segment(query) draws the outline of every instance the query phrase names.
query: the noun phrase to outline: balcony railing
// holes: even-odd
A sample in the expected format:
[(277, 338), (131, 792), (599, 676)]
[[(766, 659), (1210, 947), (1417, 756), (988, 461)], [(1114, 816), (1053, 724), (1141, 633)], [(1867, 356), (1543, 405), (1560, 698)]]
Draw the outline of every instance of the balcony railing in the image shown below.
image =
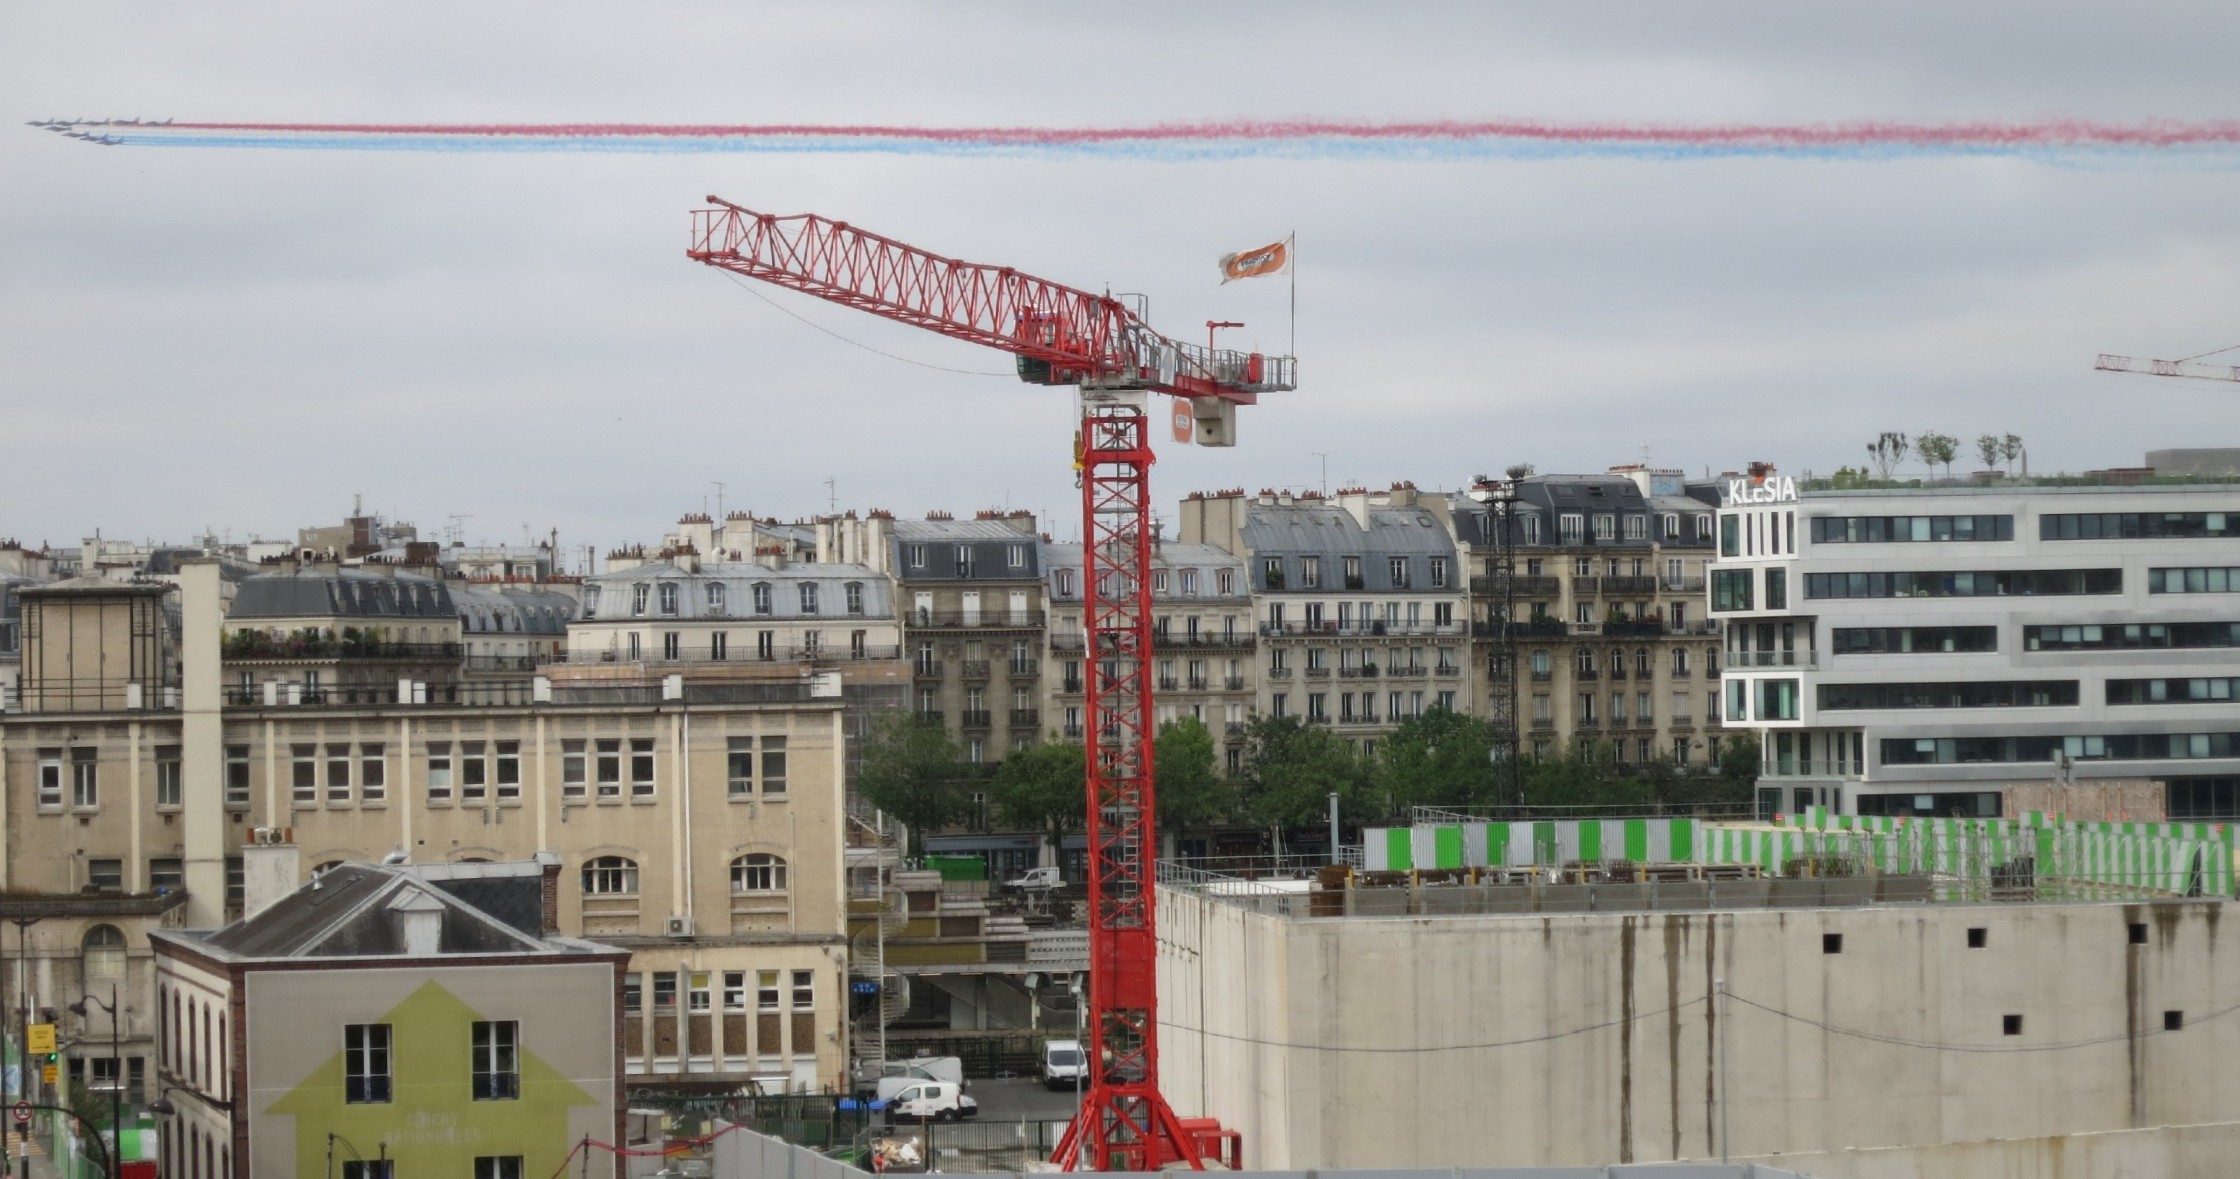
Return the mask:
[(1084, 726), (1078, 723), (1069, 723), (1062, 727), (1062, 735), (1069, 740), (1082, 740), (1085, 734)]
[(1461, 670), (1460, 666), (1450, 665), (1438, 666), (1433, 669), (1435, 675), (1443, 677), (1459, 677)]
[(1162, 676), (1157, 678), (1157, 689), (1161, 691), (1171, 691), (1176, 689), (1179, 681), (1174, 676)]
[(1202, 676), (1190, 677), (1186, 682), (1188, 689), (1194, 691), (1203, 691), (1208, 688), (1208, 680)]
[(959, 722), (962, 727), (970, 729), (985, 729), (992, 726), (992, 713), (988, 710), (980, 710), (964, 710), (959, 715)]
[[(767, 657), (752, 645), (727, 645), (719, 651), (712, 645), (680, 646), (672, 656), (659, 647), (641, 650), (634, 655), (625, 648), (573, 649), (553, 653), (546, 661), (554, 665), (750, 663), (818, 663), (852, 661), (894, 660), (903, 657), (899, 645), (866, 645), (860, 648), (849, 645), (790, 646), (782, 649), (774, 648)], [(469, 658), (514, 658), (474, 656)]]
[(1705, 578), (1700, 577), (1663, 578), (1661, 589), (1667, 593), (1676, 593), (1693, 594), (1702, 593), (1706, 587)]
[(960, 663), (960, 674), (964, 680), (980, 680), (984, 681), (990, 678), (991, 670), (991, 663), (986, 660), (967, 660)]
[(1376, 678), (1379, 674), (1379, 668), (1373, 664), (1364, 664), (1354, 667), (1341, 667), (1338, 674), (1342, 678)]
[(1039, 675), (1040, 661), (1030, 660), (1023, 661), (1015, 660), (1008, 664), (1008, 674), (1013, 678), (1031, 678)]
[[(1520, 597), (1554, 597), (1560, 594), (1561, 580), (1555, 576), (1533, 575), (1518, 575), (1512, 579), (1514, 595)], [(1492, 596), (1501, 596), (1502, 592), (1500, 575), (1475, 575), (1470, 578), (1471, 593)]]
[(1265, 673), (1270, 679), (1290, 679), (1292, 674), (1292, 669), (1285, 667), (1269, 667)]
[(1603, 578), (1602, 591), (1607, 594), (1653, 594), (1657, 592), (1659, 579), (1651, 575), (1618, 575)]
[(1014, 728), (1035, 726), (1039, 724), (1039, 710), (1032, 708), (1010, 710), (1010, 725)]
[(1085, 635), (1078, 632), (1053, 633), (1049, 637), (1051, 649), (1055, 652), (1080, 652), (1085, 650)]
[[(1552, 638), (1567, 637), (1570, 633), (1569, 624), (1557, 619), (1543, 617), (1513, 623), (1508, 626), (1509, 636), (1519, 638), (1539, 637)], [(1472, 623), (1471, 634), (1479, 638), (1501, 638), (1500, 624), (1488, 621)]]
[(463, 646), (455, 642), (387, 642), (349, 637), (299, 636), (275, 638), (258, 631), (242, 631), (225, 636), (221, 644), (221, 658), (231, 661), (316, 660), (334, 659), (355, 660), (457, 660), (462, 656)]
[(1598, 669), (1590, 668), (1577, 668), (1574, 674), (1576, 679), (1582, 681), (1595, 681), (1600, 679), (1600, 673)]
[(1603, 623), (1603, 634), (1608, 637), (1660, 637), (1668, 633), (1666, 625), (1661, 618), (1637, 618), (1620, 620), (1608, 620)]
[(1304, 669), (1304, 676), (1308, 678), (1329, 678), (1332, 670), (1327, 666), (1309, 666)]
[(1575, 576), (1570, 579), (1570, 587), (1573, 598), (1596, 596), (1599, 591), (1601, 580), (1598, 576)]
[(1225, 677), (1224, 684), (1224, 689), (1228, 691), (1242, 691), (1246, 686), (1244, 677), (1239, 676)]
[(1060, 690), (1067, 694), (1081, 694), (1084, 690), (1084, 681), (1078, 677), (1067, 677), (1062, 681)]
[(1165, 634), (1155, 631), (1153, 637), (1154, 646), (1158, 648), (1185, 649), (1239, 650), (1252, 648), (1255, 644), (1253, 635), (1223, 635), (1219, 634), (1177, 635)]
[(1428, 668), (1417, 665), (1388, 666), (1383, 673), (1388, 678), (1420, 678), (1428, 675)]
[(1257, 632), (1264, 638), (1299, 639), (1319, 637), (1418, 637), (1462, 635), (1469, 629), (1465, 624), (1452, 622), (1323, 622), (1261, 623)]
[(914, 664), (913, 671), (914, 676), (921, 679), (937, 679), (943, 676), (943, 663), (939, 660), (925, 660), (921, 659)]
[(1788, 667), (1811, 670), (1817, 667), (1816, 651), (1808, 648), (1799, 650), (1767, 651), (1728, 651), (1727, 656), (1728, 666), (1745, 668)]
[(1045, 624), (1045, 612), (1041, 610), (1017, 610), (989, 609), (976, 612), (925, 610), (910, 611), (905, 617), (905, 626), (924, 629), (969, 628), (1001, 628), (1005, 629), (1038, 628)]

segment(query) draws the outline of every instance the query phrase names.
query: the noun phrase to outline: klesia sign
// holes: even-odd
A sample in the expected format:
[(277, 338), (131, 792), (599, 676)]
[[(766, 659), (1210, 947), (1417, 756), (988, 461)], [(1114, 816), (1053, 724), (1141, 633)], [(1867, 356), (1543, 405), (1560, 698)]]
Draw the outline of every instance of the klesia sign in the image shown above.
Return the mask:
[(1747, 478), (1734, 478), (1727, 481), (1725, 499), (1727, 506), (1796, 502), (1799, 497), (1794, 477), (1768, 476), (1759, 481)]

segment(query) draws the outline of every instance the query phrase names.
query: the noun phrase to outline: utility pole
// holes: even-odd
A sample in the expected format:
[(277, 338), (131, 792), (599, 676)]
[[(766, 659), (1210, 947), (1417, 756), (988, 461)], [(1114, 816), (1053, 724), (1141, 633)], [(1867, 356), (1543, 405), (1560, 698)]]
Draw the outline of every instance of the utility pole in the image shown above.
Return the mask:
[(1322, 494), (1327, 497), (1329, 493), (1327, 470), (1327, 460), (1331, 452), (1323, 451), (1310, 452), (1317, 457), (1320, 463), (1320, 477), (1319, 486)]
[(1717, 999), (1718, 1049), (1718, 1064), (1719, 1068), (1718, 1091), (1720, 1118), (1720, 1157), (1722, 1164), (1728, 1161), (1730, 1152), (1729, 1119), (1730, 1094), (1728, 1083), (1727, 1025), (1728, 1021), (1727, 983), (1723, 976), (1714, 979)]
[(725, 496), (727, 485), (724, 481), (716, 480), (709, 480), (716, 489), (716, 509), (715, 518), (719, 521), (725, 517)]

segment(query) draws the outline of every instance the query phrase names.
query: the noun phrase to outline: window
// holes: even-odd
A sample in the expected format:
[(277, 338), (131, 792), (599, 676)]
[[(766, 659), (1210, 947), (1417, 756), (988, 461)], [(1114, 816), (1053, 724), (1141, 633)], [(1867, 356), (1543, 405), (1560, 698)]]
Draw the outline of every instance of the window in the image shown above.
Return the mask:
[(726, 586), (721, 582), (709, 582), (704, 589), (707, 614), (711, 616), (721, 617), (727, 613)]
[(772, 586), (766, 582), (756, 582), (751, 585), (750, 590), (753, 612), (757, 616), (766, 616), (772, 614)]
[(925, 544), (912, 544), (905, 546), (905, 560), (907, 565), (912, 568), (925, 568), (927, 554)]
[(2169, 538), (2190, 539), (2240, 537), (2240, 512), (2157, 512), (2149, 513), (2052, 514), (2040, 516), (2040, 540), (2071, 540)]
[[(225, 804), (230, 807), (244, 807), (248, 805), (251, 785), (250, 776), (250, 747), (246, 745), (227, 745), (225, 749)], [(42, 796), (42, 805), (46, 804)]]
[(780, 893), (787, 890), (787, 869), (785, 861), (780, 857), (765, 853), (750, 853), (733, 861), (731, 867), (731, 885), (733, 894), (766, 893)]
[(1987, 927), (1969, 927), (1966, 932), (1966, 943), (1968, 948), (1973, 949), (1987, 948)]
[[(2035, 707), (2075, 706), (2080, 701), (2080, 685), (2078, 680), (2047, 680), (2043, 681), (1951, 681), (1848, 684), (1825, 683), (1818, 685), (1819, 707), (1828, 710), (1932, 708)], [(2117, 700), (2120, 684), (2144, 681), (2109, 681), (2108, 688), (2109, 703), (2130, 702)]]
[(1022, 543), (1012, 543), (1007, 545), (1007, 567), (1014, 569), (1023, 569), (1026, 565), (1027, 546)]
[(226, 877), (226, 901), (229, 907), (239, 907), (245, 899), (246, 883), (245, 863), (242, 856), (236, 855), (225, 857)]
[(638, 867), (635, 861), (621, 856), (608, 855), (594, 858), (585, 864), (581, 873), (583, 891), (586, 895), (603, 896), (629, 896), (638, 893)]
[(2009, 515), (1977, 515), (1969, 516), (1855, 517), (1814, 517), (1809, 520), (1811, 541), (1816, 544), (1940, 542), (1963, 541), (2008, 541), (2013, 539), (2013, 517)]
[(664, 582), (658, 588), (659, 613), (665, 616), (673, 616), (678, 613), (679, 599), (678, 586), (672, 582)]
[(318, 748), (315, 744), (304, 743), (291, 745), (291, 799), (295, 805), (314, 805), (318, 800), (317, 774), (318, 766)]
[(596, 617), (600, 594), (600, 587), (596, 584), (588, 584), (583, 587), (583, 617), (587, 619)]
[(1765, 679), (1757, 681), (1757, 717), (1762, 720), (1798, 720), (1798, 693), (1799, 681), (1792, 679)]
[(477, 1156), (474, 1161), (474, 1179), (523, 1179), (523, 1156), (517, 1155)]
[(1429, 569), (1430, 583), (1433, 588), (1448, 588), (1448, 560), (1443, 557), (1431, 557), (1429, 561)]
[(380, 742), (365, 742), (358, 745), (360, 798), (363, 803), (385, 802), (386, 792), (385, 744)]
[(485, 755), (486, 743), (481, 741), (461, 742), (459, 768), (459, 793), (462, 801), (479, 802), (486, 798), (488, 787), (488, 763)]
[(177, 807), (182, 805), (181, 747), (177, 745), (160, 745), (155, 747), (155, 805), (159, 807)]
[(1997, 649), (1997, 628), (1993, 626), (1958, 627), (1933, 627), (1912, 627), (1835, 628), (1832, 633), (1832, 651), (1836, 654), (1931, 653), (1991, 653)]
[(1787, 608), (1786, 595), (1786, 578), (1787, 570), (1782, 568), (1768, 568), (1765, 572), (1765, 607), (1769, 610), (1783, 610)]
[(394, 1170), (395, 1160), (385, 1159), (373, 1160), (348, 1160), (341, 1163), (341, 1179), (394, 1179)]
[(797, 589), (799, 612), (803, 615), (817, 615), (819, 610), (818, 583), (811, 581), (805, 581), (798, 584)]
[(2240, 646), (2240, 622), (2192, 622), (2163, 624), (2056, 625), (2032, 625), (2023, 627), (2024, 650), (2034, 651), (2220, 648)]
[(1566, 512), (1559, 515), (1558, 522), (1558, 543), (1565, 545), (1577, 545), (1583, 543), (1585, 538), (1585, 519), (1583, 514)]
[(780, 1010), (779, 972), (774, 970), (757, 971), (757, 1010), (764, 1012), (776, 1012)]
[(734, 798), (750, 797), (753, 792), (753, 757), (754, 737), (730, 737), (727, 741), (727, 782), (728, 794)]
[(1320, 561), (1318, 556), (1306, 556), (1301, 558), (1302, 587), (1311, 589), (1320, 587)]
[(765, 797), (787, 794), (787, 769), (786, 738), (772, 736), (761, 738), (762, 759), (761, 764), (762, 790)]
[(453, 786), (451, 746), (449, 742), (428, 742), (426, 749), (427, 770), (426, 775), (426, 791), (430, 802), (447, 801), (451, 798)]
[(710, 976), (708, 972), (691, 972), (688, 977), (688, 1010), (697, 1013), (704, 1013), (710, 1010)]
[(1391, 583), (1394, 588), (1407, 588), (1409, 584), (1409, 559), (1405, 557), (1389, 557), (1388, 562)]
[(93, 808), (99, 805), (97, 749), (87, 746), (71, 748), (72, 799), (73, 808)]
[(2240, 567), (2215, 567), (2161, 568), (2148, 569), (2148, 591), (2152, 594), (2208, 593), (2240, 592)]
[(1741, 557), (1740, 527), (1741, 519), (1740, 513), (1723, 513), (1718, 516), (1719, 526), (1719, 550), (1722, 557)]
[(2020, 1036), (2023, 1031), (2023, 1016), (2019, 1014), (2008, 1014), (2002, 1016), (2002, 1031), (2005, 1036)]
[(587, 771), (586, 742), (581, 739), (563, 739), (562, 744), (562, 796), (564, 800), (583, 800), (587, 792)]
[(38, 749), (39, 763), (37, 789), (37, 804), (43, 807), (61, 807), (63, 799), (63, 772), (62, 749), (53, 747)]
[(2122, 593), (2123, 573), (2121, 569), (2015, 570), (1964, 572), (1909, 572), (1806, 573), (1805, 598), (1814, 599), (1930, 598), (1939, 597), (2109, 595)]
[(971, 545), (959, 544), (954, 546), (953, 554), (956, 576), (963, 578), (975, 577), (975, 551)]
[(771, 661), (775, 659), (774, 640), (774, 632), (765, 630), (757, 632), (757, 658), (763, 661)]
[(673, 631), (662, 632), (662, 659), (669, 661), (678, 661), (681, 656), (681, 636), (679, 632)]
[(637, 583), (632, 586), (632, 615), (645, 615), (649, 602), (651, 588), (648, 583)]
[(114, 925), (98, 924), (88, 929), (81, 942), (84, 972), (90, 978), (114, 979), (124, 976), (127, 963), (127, 941), (124, 934)]
[(814, 1009), (814, 972), (809, 970), (794, 970), (792, 974), (792, 984), (791, 1005), (794, 1012), (803, 1014)]
[(1281, 557), (1268, 557), (1263, 559), (1263, 579), (1265, 587), (1272, 590), (1283, 589), (1285, 583), (1283, 562)]
[(1598, 513), (1593, 516), (1594, 539), (1600, 543), (1615, 540), (1615, 533), (1614, 516), (1606, 513)]
[(326, 745), (326, 800), (333, 804), (348, 804), (352, 799), (352, 747), (345, 743)]
[(864, 587), (862, 582), (849, 582), (844, 584), (844, 594), (846, 613), (851, 616), (860, 616), (865, 613), (864, 596)]
[(2182, 1010), (2164, 1010), (2163, 1015), (2163, 1030), (2167, 1032), (2174, 1032), (2183, 1030), (2184, 1024), (2184, 1015)]
[(1234, 582), (1234, 570), (1225, 568), (1216, 570), (1215, 576), (1216, 584), (1216, 593), (1223, 596), (1231, 596), (1235, 593)]
[(519, 740), (504, 740), (495, 742), (495, 757), (494, 776), (497, 797), (502, 800), (519, 799), (521, 782)]
[(655, 769), (654, 740), (650, 738), (630, 738), (631, 795), (635, 798), (645, 798), (653, 796), (655, 787)]
[(87, 860), (87, 883), (90, 888), (105, 892), (121, 892), (124, 886), (122, 861), (114, 858), (100, 858)]
[(391, 1026), (387, 1024), (345, 1024), (345, 1097), (347, 1104), (386, 1103), (391, 1100)]
[(1712, 591), (1712, 610), (1716, 612), (1753, 610), (1753, 569), (1738, 569), (1715, 569), (1711, 571)]
[(653, 973), (653, 1004), (657, 1013), (674, 1014), (678, 999), (678, 976), (669, 970)]
[(148, 874), (149, 886), (152, 891), (174, 890), (183, 887), (183, 860), (177, 857), (156, 857), (149, 860)]
[(1069, 598), (1074, 596), (1074, 571), (1070, 569), (1061, 569), (1056, 571), (1055, 578), (1055, 590), (1056, 596)]
[[(472, 1096), (474, 1100), (511, 1100), (519, 1097), (518, 1046), (518, 1023), (514, 1021), (475, 1021), (472, 1025)], [(519, 1179), (517, 1157), (514, 1175), (509, 1179)], [(477, 1160), (477, 1168), (480, 1179), (481, 1160)]]
[(1823, 954), (1839, 954), (1843, 952), (1843, 935), (1839, 933), (1826, 933), (1821, 936)]

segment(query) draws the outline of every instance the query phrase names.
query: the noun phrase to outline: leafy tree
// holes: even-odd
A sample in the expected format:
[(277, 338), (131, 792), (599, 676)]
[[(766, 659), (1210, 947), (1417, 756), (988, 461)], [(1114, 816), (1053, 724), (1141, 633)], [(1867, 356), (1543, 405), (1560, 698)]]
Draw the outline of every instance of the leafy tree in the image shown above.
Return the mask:
[(1491, 755), (1495, 745), (1495, 733), (1483, 718), (1436, 708), (1407, 720), (1379, 743), (1368, 767), (1370, 805), (1381, 805), (1389, 817), (1403, 817), (1415, 806), (1463, 806), (1494, 799), (1495, 778)]
[(1241, 794), (1244, 817), (1269, 829), (1280, 852), (1282, 830), (1317, 825), (1326, 819), (1329, 794), (1338, 793), (1342, 810), (1356, 810), (1363, 776), (1361, 762), (1352, 745), (1332, 735), (1326, 727), (1305, 724), (1300, 717), (1259, 717), (1248, 726)]
[(880, 719), (864, 739), (862, 765), (857, 778), (858, 790), (876, 806), (897, 818), (908, 827), (913, 855), (922, 849), (924, 834), (938, 829), (957, 818), (964, 808), (965, 796), (960, 784), (966, 775), (958, 750), (941, 727), (918, 720), (912, 713), (897, 712)]
[(1617, 774), (1611, 746), (1604, 742), (1584, 740), (1574, 743), (1558, 756), (1535, 759), (1526, 765), (1523, 776), (1524, 801), (1529, 806), (1554, 807), (1599, 806), (1644, 806), (1651, 801), (1650, 788), (1638, 778)]
[(1904, 433), (1885, 431), (1880, 434), (1876, 441), (1866, 444), (1871, 461), (1877, 470), (1881, 479), (1888, 480), (1895, 469), (1904, 459), (1909, 449), (1909, 439)]
[(1236, 802), (1233, 786), (1217, 772), (1215, 740), (1205, 725), (1195, 717), (1185, 716), (1163, 727), (1156, 738), (1155, 759), (1157, 820), (1161, 828), (1178, 835), (1203, 830), (1228, 819), (1234, 811)]
[(1914, 441), (1914, 451), (1934, 473), (1935, 466), (1943, 465), (1949, 478), (1951, 461), (1958, 455), (1959, 441), (1951, 436), (1931, 431), (1918, 435)]
[(2015, 461), (2027, 452), (2021, 436), (2007, 432), (2000, 441), (2000, 455), (2006, 461), (2008, 473), (2012, 474)]
[(1075, 742), (1040, 742), (1008, 753), (989, 784), (989, 794), (998, 820), (1008, 827), (1040, 830), (1054, 851), (1061, 848), (1066, 835), (1085, 826), (1087, 804), (1085, 748)]
[(2001, 453), (2001, 439), (1997, 436), (1985, 433), (1976, 440), (1977, 454), (1983, 469), (1996, 469)]
[(1750, 798), (1756, 784), (1761, 766), (1762, 753), (1761, 742), (1753, 733), (1745, 732), (1731, 732), (1722, 744), (1718, 761), (1718, 776), (1744, 800)]

